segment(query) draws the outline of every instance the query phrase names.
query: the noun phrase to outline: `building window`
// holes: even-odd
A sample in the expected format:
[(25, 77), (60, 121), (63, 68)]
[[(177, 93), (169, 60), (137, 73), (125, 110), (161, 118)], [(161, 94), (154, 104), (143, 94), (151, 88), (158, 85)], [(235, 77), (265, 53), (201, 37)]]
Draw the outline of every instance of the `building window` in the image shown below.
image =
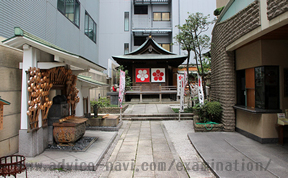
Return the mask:
[(279, 109), (279, 66), (262, 66), (260, 67), (253, 68), (237, 71), (237, 104), (242, 105), (253, 108), (268, 109)]
[(129, 52), (129, 43), (124, 43), (124, 54), (128, 54)]
[(280, 103), (279, 96), (279, 67), (277, 66), (263, 66), (259, 67), (255, 67), (255, 106), (256, 108), (267, 109), (279, 109), (279, 101)]
[(124, 12), (124, 31), (129, 31), (129, 12)]
[(80, 4), (78, 0), (58, 0), (57, 5), (57, 9), (64, 15), (72, 22), (78, 27), (79, 27), (80, 21)]
[(168, 51), (170, 51), (170, 44), (159, 44), (161, 47)]
[(170, 13), (169, 12), (167, 13), (161, 12), (163, 13), (159, 12), (154, 12), (153, 15), (153, 20), (156, 21), (170, 21)]
[(146, 41), (146, 37), (140, 37), (142, 36), (138, 37), (135, 36), (134, 39), (134, 46), (140, 46)]
[(86, 35), (87, 36), (93, 41), (96, 43), (96, 30), (97, 26), (93, 19), (91, 17), (86, 11), (85, 13), (85, 27), (84, 31)]
[(148, 14), (148, 5), (134, 5), (134, 14)]

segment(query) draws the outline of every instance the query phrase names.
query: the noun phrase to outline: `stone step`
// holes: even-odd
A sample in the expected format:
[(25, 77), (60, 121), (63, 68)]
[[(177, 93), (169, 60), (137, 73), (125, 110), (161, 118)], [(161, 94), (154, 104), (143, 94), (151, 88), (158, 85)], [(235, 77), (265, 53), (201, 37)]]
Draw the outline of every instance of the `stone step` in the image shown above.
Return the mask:
[[(126, 118), (126, 117), (130, 118), (131, 117), (177, 117), (180, 115), (177, 113), (159, 113), (155, 114), (123, 114), (122, 117)], [(180, 113), (181, 117), (192, 117), (195, 115), (192, 113), (181, 113), (181, 115)]]
[[(121, 119), (125, 120), (138, 121), (143, 121), (147, 120), (147, 121), (162, 120), (177, 120), (179, 119), (178, 116), (176, 117), (129, 117), (131, 118), (125, 117)], [(191, 117), (181, 117), (180, 120), (193, 120), (193, 118)]]

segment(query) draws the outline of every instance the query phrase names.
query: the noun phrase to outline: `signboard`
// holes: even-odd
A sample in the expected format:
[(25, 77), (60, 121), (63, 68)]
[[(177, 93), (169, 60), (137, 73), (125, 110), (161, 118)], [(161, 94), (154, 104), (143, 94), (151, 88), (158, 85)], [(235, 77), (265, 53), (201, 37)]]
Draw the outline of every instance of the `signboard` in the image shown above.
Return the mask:
[(125, 72), (121, 70), (120, 69), (120, 74), (119, 89), (119, 101), (120, 107), (122, 110), (122, 106), (125, 90)]
[(202, 78), (198, 73), (198, 94), (199, 102), (200, 104), (204, 104), (204, 96), (202, 84)]
[(150, 69), (148, 68), (136, 68), (136, 74), (135, 72), (136, 78), (135, 76), (136, 82), (150, 82)]
[(3, 128), (3, 104), (0, 104), (0, 130), (4, 129)]
[(165, 82), (165, 68), (151, 68), (151, 82)]
[(181, 87), (180, 89), (181, 85), (181, 80), (184, 76), (181, 74), (177, 74), (177, 96), (180, 96), (181, 92)]

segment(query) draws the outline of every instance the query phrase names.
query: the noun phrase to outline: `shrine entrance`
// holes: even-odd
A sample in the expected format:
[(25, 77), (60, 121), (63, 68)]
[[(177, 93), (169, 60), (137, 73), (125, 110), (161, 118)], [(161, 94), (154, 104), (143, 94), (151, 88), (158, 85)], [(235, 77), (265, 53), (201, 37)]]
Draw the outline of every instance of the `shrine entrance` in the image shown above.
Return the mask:
[(127, 88), (126, 89), (126, 101), (131, 101), (134, 97), (139, 98), (139, 101), (142, 102), (144, 97), (148, 98), (151, 97), (158, 97), (161, 103), (163, 96), (168, 97), (172, 100), (177, 100), (177, 71), (179, 65), (183, 63), (186, 59), (188, 55), (177, 55), (168, 51), (163, 48), (155, 41), (150, 37), (139, 47), (139, 48), (132, 52), (121, 56), (112, 56), (115, 61), (120, 65), (124, 65), (124, 69), (129, 71), (129, 75), (132, 80), (132, 86)]

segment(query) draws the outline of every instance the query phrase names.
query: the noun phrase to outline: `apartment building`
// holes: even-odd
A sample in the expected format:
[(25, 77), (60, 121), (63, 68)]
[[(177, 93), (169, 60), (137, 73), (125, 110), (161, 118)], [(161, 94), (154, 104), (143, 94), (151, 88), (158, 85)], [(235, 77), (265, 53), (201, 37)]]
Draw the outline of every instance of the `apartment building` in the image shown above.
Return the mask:
[[(211, 14), (211, 20), (214, 18), (212, 14), (216, 7), (216, 0), (205, 0), (205, 2), (200, 0), (123, 0), (100, 0), (99, 31), (99, 64), (103, 66), (107, 66), (108, 60), (112, 56), (123, 55), (136, 49), (144, 43), (150, 33), (153, 39), (165, 49), (179, 55), (185, 55), (185, 51), (182, 51), (178, 44), (171, 45), (175, 42), (173, 38), (180, 31), (175, 26), (179, 24), (181, 25), (185, 23), (185, 20), (188, 16), (188, 12), (192, 13), (201, 12), (205, 15)], [(205, 33), (211, 36), (213, 26)], [(191, 56), (192, 62), (193, 60), (193, 56)]]

